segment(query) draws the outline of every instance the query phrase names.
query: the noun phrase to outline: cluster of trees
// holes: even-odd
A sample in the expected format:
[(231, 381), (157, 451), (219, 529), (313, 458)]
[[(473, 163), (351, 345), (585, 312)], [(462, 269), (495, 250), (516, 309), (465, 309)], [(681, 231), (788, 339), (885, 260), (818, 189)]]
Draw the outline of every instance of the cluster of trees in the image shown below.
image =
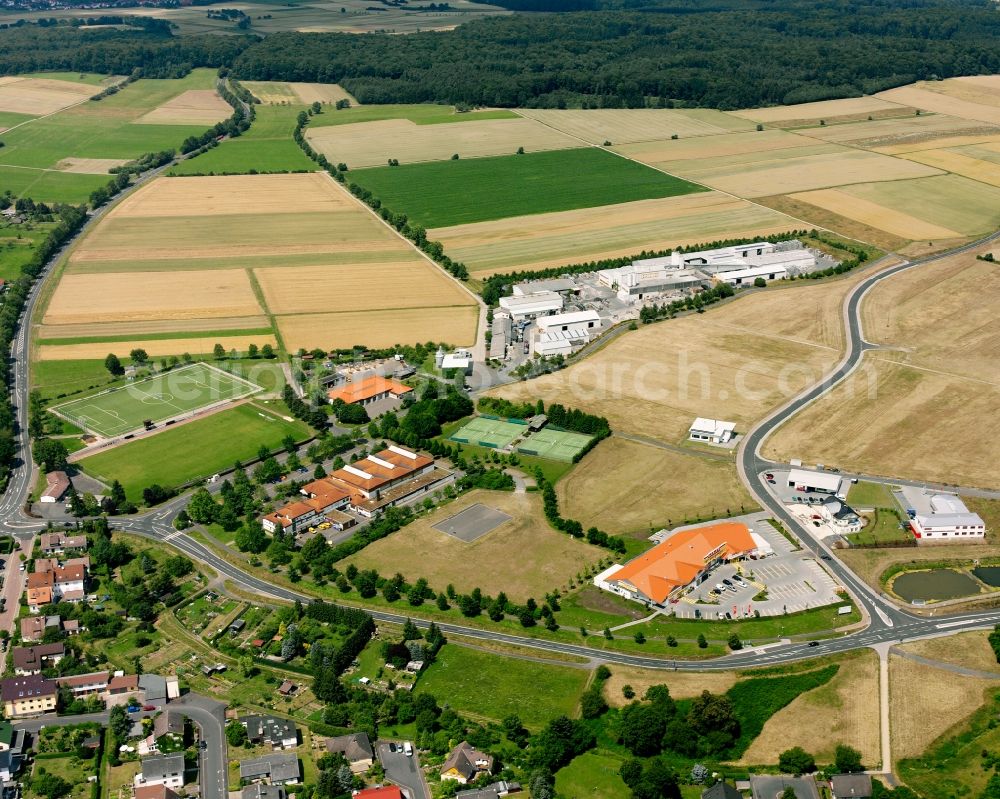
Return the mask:
[(990, 645), (996, 657), (998, 663), (1000, 663), (1000, 624), (994, 626), (994, 630), (989, 633), (988, 640)]
[(718, 283), (710, 288), (688, 296), (683, 299), (674, 300), (669, 303), (657, 304), (645, 306), (640, 310), (640, 321), (646, 325), (666, 318), (672, 318), (678, 313), (685, 311), (703, 312), (705, 307), (721, 300), (735, 295), (735, 289), (727, 283)]
[(324, 429), (328, 423), (328, 416), (324, 411), (311, 405), (299, 397), (287, 382), (283, 389), (282, 398), (292, 415), (318, 430)]
[(346, 403), (343, 399), (337, 398), (331, 404), (332, 411), (338, 422), (342, 424), (352, 424), (354, 425), (365, 424), (369, 422), (369, 417), (367, 412), (363, 405), (352, 403)]
[(60, 70), (127, 75), (139, 68), (143, 78), (178, 78), (188, 74), (193, 67), (220, 67), (233, 63), (240, 52), (253, 43), (254, 38), (245, 36), (219, 36), (210, 34), (178, 37), (171, 35), (168, 21), (129, 17), (133, 30), (110, 28), (92, 28), (80, 30), (78, 21), (60, 20), (58, 24), (17, 22), (0, 31), (0, 74), (13, 74), (45, 70)]
[(727, 109), (813, 101), (872, 93), (916, 80), (967, 74), (991, 74), (1000, 70), (1000, 56), (995, 47), (1000, 19), (984, 0), (953, 3), (942, 0), (902, 0), (889, 4), (875, 0), (765, 2), (726, 0), (706, 6), (690, 0), (663, 5), (654, 0), (638, 3), (609, 1), (596, 11), (483, 18), (448, 32), (419, 33), (402, 38), (380, 33), (358, 39), (348, 34), (277, 33), (239, 54), (233, 69), (245, 79), (339, 82), (363, 103), (439, 102), (512, 107), (646, 107), (701, 106)]
[(220, 81), (217, 86), (218, 94), (233, 107), (233, 114), (227, 119), (214, 125), (199, 136), (189, 136), (181, 143), (180, 152), (184, 154), (202, 153), (207, 146), (226, 136), (234, 138), (239, 136), (249, 128), (255, 116), (252, 94), (238, 84), (228, 84), (224, 81)]
[[(239, 530), (237, 538), (245, 531), (241, 527), (241, 519), (247, 519), (246, 527), (253, 527), (263, 533), (258, 522), (253, 521), (260, 508), (256, 495), (255, 488), (244, 468), (237, 464), (230, 479), (224, 480), (221, 485), (218, 499), (203, 487), (194, 492), (185, 510), (182, 523), (189, 521), (201, 524), (218, 524), (228, 532)], [(271, 477), (271, 469), (266, 467), (259, 476), (255, 475), (259, 482), (270, 482), (267, 478)], [(268, 453), (261, 463), (261, 467), (269, 459), (273, 459), (272, 454)]]
[(127, 163), (109, 170), (112, 176), (107, 184), (92, 191), (89, 197), (90, 206), (95, 209), (102, 206), (130, 184), (132, 176), (136, 176), (148, 170), (157, 168), (171, 162), (176, 154), (173, 149), (156, 152), (146, 153)]
[(384, 220), (447, 271), (460, 280), (467, 280), (469, 276), (468, 270), (464, 263), (454, 261), (444, 253), (443, 245), (439, 242), (428, 239), (426, 229), (418, 225), (411, 225), (406, 214), (394, 212), (387, 207), (368, 189), (349, 180), (347, 176), (348, 166), (342, 162), (335, 165), (329, 162), (325, 155), (316, 152), (307, 141), (304, 131), (309, 115), (301, 111), (292, 137), (307, 156), (314, 161), (340, 183), (344, 184), (349, 191), (372, 208)]
[[(801, 747), (796, 746), (782, 752), (779, 756), (778, 765), (782, 772), (795, 775), (808, 774), (817, 770), (815, 758)], [(835, 759), (831, 767), (834, 773), (843, 774), (864, 772), (861, 753), (855, 748), (845, 745), (838, 745), (835, 749)]]
[(568, 534), (575, 538), (582, 538), (586, 536), (587, 541), (593, 545), (605, 547), (617, 553), (624, 553), (627, 549), (623, 538), (616, 536), (610, 535), (594, 526), (588, 528), (585, 534), (582, 524), (575, 520), (562, 517), (558, 504), (557, 496), (553, 485), (548, 481), (540, 468), (536, 468), (534, 476), (538, 487), (542, 494), (543, 502), (543, 510), (547, 520), (555, 529)]

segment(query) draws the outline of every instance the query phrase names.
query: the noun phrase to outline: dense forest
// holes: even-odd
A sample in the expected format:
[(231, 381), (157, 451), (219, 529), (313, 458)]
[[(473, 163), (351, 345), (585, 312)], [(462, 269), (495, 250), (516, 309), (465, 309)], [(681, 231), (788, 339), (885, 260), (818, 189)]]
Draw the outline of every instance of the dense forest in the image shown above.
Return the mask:
[(709, 6), (692, 0), (674, 0), (668, 8), (648, 0), (500, 0), (511, 9), (570, 9), (561, 13), (529, 13), (479, 19), (452, 31), (394, 35), (278, 33), (263, 39), (207, 35), (180, 37), (161, 30), (79, 32), (65, 24), (55, 29), (26, 24), (0, 31), (0, 74), (41, 69), (72, 69), (129, 74), (137, 66), (148, 76), (168, 76), (192, 66), (229, 66), (243, 79), (340, 82), (364, 103), (438, 103), (540, 107), (644, 107), (699, 106), (725, 109), (855, 96), (925, 79), (1000, 72), (1000, 12), (988, 0), (794, 0), (713, 0)]

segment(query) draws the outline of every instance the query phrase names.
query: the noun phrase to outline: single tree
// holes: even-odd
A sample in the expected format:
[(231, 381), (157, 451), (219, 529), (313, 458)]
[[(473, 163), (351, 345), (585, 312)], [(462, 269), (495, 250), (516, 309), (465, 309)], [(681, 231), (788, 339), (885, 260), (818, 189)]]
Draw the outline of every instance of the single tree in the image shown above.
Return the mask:
[(123, 375), (125, 371), (118, 357), (113, 353), (109, 353), (106, 357), (104, 363), (105, 368), (110, 372), (110, 374), (116, 377)]

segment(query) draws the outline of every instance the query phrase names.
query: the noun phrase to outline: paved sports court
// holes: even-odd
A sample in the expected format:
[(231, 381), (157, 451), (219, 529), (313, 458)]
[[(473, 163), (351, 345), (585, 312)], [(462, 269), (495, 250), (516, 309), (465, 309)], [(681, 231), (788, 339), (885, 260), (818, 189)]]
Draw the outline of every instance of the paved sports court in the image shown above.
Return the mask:
[(511, 519), (511, 516), (496, 509), (477, 503), (442, 521), (434, 526), (435, 529), (457, 538), (467, 543), (471, 543)]

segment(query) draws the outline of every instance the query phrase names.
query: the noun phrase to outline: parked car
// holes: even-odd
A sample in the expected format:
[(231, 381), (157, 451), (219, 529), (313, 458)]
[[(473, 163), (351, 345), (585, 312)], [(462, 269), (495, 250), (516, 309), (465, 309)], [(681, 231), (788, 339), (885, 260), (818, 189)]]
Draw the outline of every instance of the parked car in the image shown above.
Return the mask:
[(772, 482), (774, 481), (774, 477), (773, 473), (767, 473), (766, 472), (765, 477), (768, 481)]
[(820, 521), (813, 520), (812, 525), (818, 528), (822, 526)]
[(411, 743), (408, 741), (403, 744), (404, 754), (408, 757), (412, 757), (413, 753), (413, 748)]
[(149, 704), (142, 706), (142, 710), (147, 712), (151, 711), (155, 711), (157, 709), (155, 705)]
[(725, 578), (721, 581), (725, 586), (730, 587), (732, 586), (732, 582), (729, 578)]

